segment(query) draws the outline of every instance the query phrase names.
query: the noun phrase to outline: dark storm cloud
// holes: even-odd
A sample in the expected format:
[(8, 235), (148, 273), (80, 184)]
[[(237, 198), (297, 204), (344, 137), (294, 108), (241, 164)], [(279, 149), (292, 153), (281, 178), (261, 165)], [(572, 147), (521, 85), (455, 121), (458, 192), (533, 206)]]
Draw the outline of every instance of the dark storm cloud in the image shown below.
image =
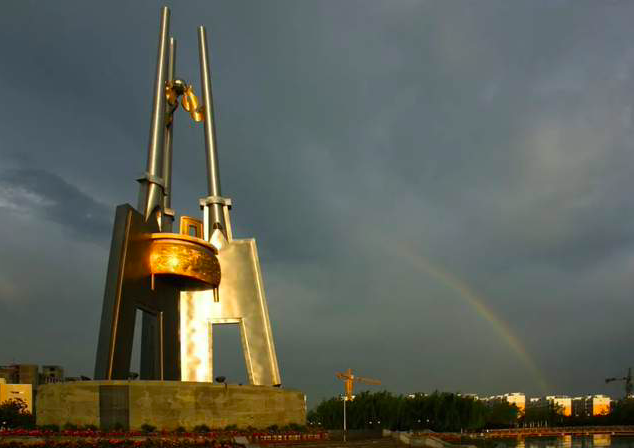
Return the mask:
[[(257, 237), (284, 383), (307, 391), (312, 400), (341, 390), (333, 371), (351, 367), (397, 391), (444, 389), (493, 394), (515, 390), (540, 393), (538, 382), (508, 342), (465, 297), (466, 288), (514, 332), (556, 393), (612, 392), (596, 380), (629, 366), (634, 258), (633, 135), (634, 47), (630, 28), (634, 6), (626, 2), (428, 2), (399, 0), (387, 2), (189, 2), (186, 9), (173, 4), (171, 30), (178, 40), (178, 75), (199, 86), (195, 25), (206, 24), (209, 29), (223, 194), (234, 199), (233, 220), (236, 236)], [(0, 114), (0, 204), (6, 225), (28, 232), (0, 242), (0, 307), (10, 326), (24, 320), (49, 335), (84, 336), (76, 353), (38, 349), (33, 354), (85, 374), (92, 364), (113, 206), (136, 199), (136, 179), (144, 167), (160, 3), (15, 2), (5, 3), (0, 20), (1, 79), (5, 87)], [(206, 195), (202, 130), (179, 110), (175, 121), (174, 206), (179, 214), (198, 216), (197, 199)], [(69, 318), (50, 306), (46, 317), (57, 316), (59, 326), (27, 310), (50, 291), (91, 318), (65, 330)], [(421, 268), (426, 263), (451, 275), (444, 279)], [(27, 341), (14, 341), (17, 350), (32, 351)], [(25, 272), (38, 273), (41, 282), (28, 282)], [(457, 279), (466, 287), (458, 290), (445, 279)], [(0, 359), (15, 355), (0, 347)], [(59, 252), (67, 254), (64, 264), (55, 261)]]
[(43, 170), (31, 169), (17, 169), (0, 172), (0, 209), (7, 213), (15, 212), (28, 214), (34, 219), (43, 219), (60, 225), (69, 231), (71, 237), (93, 241), (102, 244), (108, 240), (112, 225), (112, 208), (96, 201), (55, 174)]

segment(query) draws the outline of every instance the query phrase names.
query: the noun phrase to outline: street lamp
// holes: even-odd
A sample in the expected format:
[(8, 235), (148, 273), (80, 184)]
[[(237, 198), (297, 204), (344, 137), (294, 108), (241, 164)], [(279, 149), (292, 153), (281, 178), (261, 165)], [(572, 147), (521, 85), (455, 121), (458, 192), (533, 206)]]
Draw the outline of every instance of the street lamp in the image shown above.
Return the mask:
[(226, 390), (227, 388), (226, 377), (224, 376), (219, 376), (215, 378), (215, 381), (219, 383), (224, 384)]

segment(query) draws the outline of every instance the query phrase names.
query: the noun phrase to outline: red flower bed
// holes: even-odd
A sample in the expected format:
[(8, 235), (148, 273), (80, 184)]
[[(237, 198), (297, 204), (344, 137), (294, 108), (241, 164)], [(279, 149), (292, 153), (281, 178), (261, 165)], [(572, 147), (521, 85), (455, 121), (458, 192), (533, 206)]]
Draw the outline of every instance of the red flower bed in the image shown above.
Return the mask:
[(324, 432), (253, 431), (242, 430), (226, 431), (213, 431), (201, 433), (193, 432), (161, 432), (149, 434), (137, 431), (124, 432), (120, 431), (103, 432), (94, 430), (65, 430), (57, 432), (51, 430), (35, 429), (14, 429), (0, 431), (0, 448), (103, 448), (114, 447), (127, 448), (138, 447), (175, 448), (198, 447), (235, 448), (242, 448), (243, 445), (230, 441), (235, 437), (240, 436), (247, 437), (251, 442), (261, 444), (301, 443), (309, 441), (324, 440), (328, 438), (328, 434)]
[(286, 444), (291, 443), (299, 443), (307, 441), (325, 440), (328, 439), (328, 432), (311, 432), (307, 433), (291, 432), (279, 433), (257, 432), (252, 434), (248, 437), (251, 441), (260, 444), (271, 444), (282, 443)]
[(64, 438), (59, 436), (51, 438), (40, 438), (10, 439), (0, 440), (0, 447), (5, 448), (122, 448), (179, 448), (202, 447), (233, 448), (242, 448), (242, 445), (227, 441), (219, 441), (205, 437), (191, 438), (168, 438), (158, 437), (136, 438), (118, 438), (110, 437), (88, 438)]

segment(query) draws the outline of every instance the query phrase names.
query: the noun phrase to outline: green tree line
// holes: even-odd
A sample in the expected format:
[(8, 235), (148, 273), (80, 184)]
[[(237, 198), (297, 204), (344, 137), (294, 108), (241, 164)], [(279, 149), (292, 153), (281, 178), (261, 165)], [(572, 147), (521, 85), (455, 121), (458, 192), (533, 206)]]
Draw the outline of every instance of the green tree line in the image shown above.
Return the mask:
[[(517, 407), (504, 401), (486, 402), (452, 393), (438, 392), (429, 395), (417, 394), (413, 396), (395, 395), (385, 391), (372, 393), (366, 392), (359, 393), (354, 400), (347, 402), (347, 429), (386, 429), (406, 431), (411, 430), (430, 430), (438, 432), (478, 431), (483, 429), (506, 428), (521, 426), (573, 426), (634, 425), (634, 398), (620, 400), (613, 404), (610, 413), (603, 415), (579, 417), (563, 415), (563, 408), (556, 406), (549, 406), (530, 408), (522, 415)], [(342, 429), (343, 415), (343, 402), (338, 396), (323, 401), (308, 414), (308, 425), (319, 426), (325, 429)]]
[[(354, 400), (346, 403), (347, 411), (347, 429), (375, 429), (382, 428), (394, 430), (420, 430), (427, 429), (439, 432), (448, 432), (471, 431), (486, 428), (496, 428), (509, 427), (517, 424), (519, 411), (517, 407), (506, 402), (487, 403), (453, 393), (435, 392), (429, 395), (419, 394), (412, 396), (394, 395), (386, 391), (372, 393), (366, 392), (359, 393)], [(308, 423), (328, 429), (341, 429), (343, 420), (343, 402), (338, 396), (323, 401), (308, 414)]]

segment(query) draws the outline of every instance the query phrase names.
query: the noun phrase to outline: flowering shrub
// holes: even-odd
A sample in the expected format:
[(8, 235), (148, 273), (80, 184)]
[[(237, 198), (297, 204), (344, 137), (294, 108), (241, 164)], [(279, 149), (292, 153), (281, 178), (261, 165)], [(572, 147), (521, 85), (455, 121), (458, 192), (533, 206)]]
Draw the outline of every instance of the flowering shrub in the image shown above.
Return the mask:
[[(120, 430), (106, 431), (102, 431), (92, 424), (85, 427), (76, 429), (66, 429), (60, 430), (58, 426), (54, 425), (46, 425), (35, 428), (10, 428), (0, 429), (0, 437), (5, 436), (20, 436), (43, 437), (59, 436), (70, 437), (96, 437), (100, 436), (129, 437), (136, 437), (147, 436), (147, 432), (155, 432), (156, 428), (148, 424), (142, 426), (141, 431), (126, 431)], [(325, 432), (314, 428), (297, 430), (285, 429), (287, 428), (274, 430), (270, 429), (260, 430), (253, 428), (230, 430), (213, 430), (205, 425), (195, 426), (192, 430), (187, 430), (181, 426), (172, 431), (158, 431), (162, 436), (203, 437), (212, 438), (218, 440), (227, 440), (237, 436), (273, 435), (321, 434)]]
[(7, 428), (30, 428), (35, 426), (35, 417), (28, 411), (26, 402), (20, 399), (11, 399), (0, 404), (0, 427)]
[(141, 426), (141, 430), (145, 433), (153, 433), (156, 431), (156, 427), (152, 425), (146, 423)]
[[(299, 443), (327, 439), (327, 433), (314, 431), (308, 432), (291, 431), (287, 428), (281, 429), (256, 430), (252, 428), (245, 430), (221, 430), (213, 431), (202, 425), (196, 429), (201, 432), (189, 432), (181, 427), (172, 432), (162, 431), (151, 435), (138, 431), (116, 431), (104, 432), (97, 430), (93, 427), (82, 429), (65, 429), (59, 432), (59, 428), (20, 429), (0, 430), (0, 448), (131, 448), (136, 447), (177, 448), (198, 447), (227, 448), (244, 448), (243, 445), (230, 441), (236, 436), (246, 436), (251, 442), (264, 445), (273, 444)], [(65, 428), (76, 428), (71, 425), (64, 425)], [(147, 425), (146, 430), (154, 429)]]
[(98, 438), (94, 439), (82, 439), (72, 440), (56, 439), (16, 441), (17, 440), (5, 441), (0, 440), (0, 447), (5, 448), (188, 448), (201, 447), (224, 448), (238, 448), (243, 446), (230, 442), (224, 441), (220, 442), (204, 438), (190, 439), (156, 438), (148, 438), (139, 440), (126, 438), (125, 439), (115, 438)]

